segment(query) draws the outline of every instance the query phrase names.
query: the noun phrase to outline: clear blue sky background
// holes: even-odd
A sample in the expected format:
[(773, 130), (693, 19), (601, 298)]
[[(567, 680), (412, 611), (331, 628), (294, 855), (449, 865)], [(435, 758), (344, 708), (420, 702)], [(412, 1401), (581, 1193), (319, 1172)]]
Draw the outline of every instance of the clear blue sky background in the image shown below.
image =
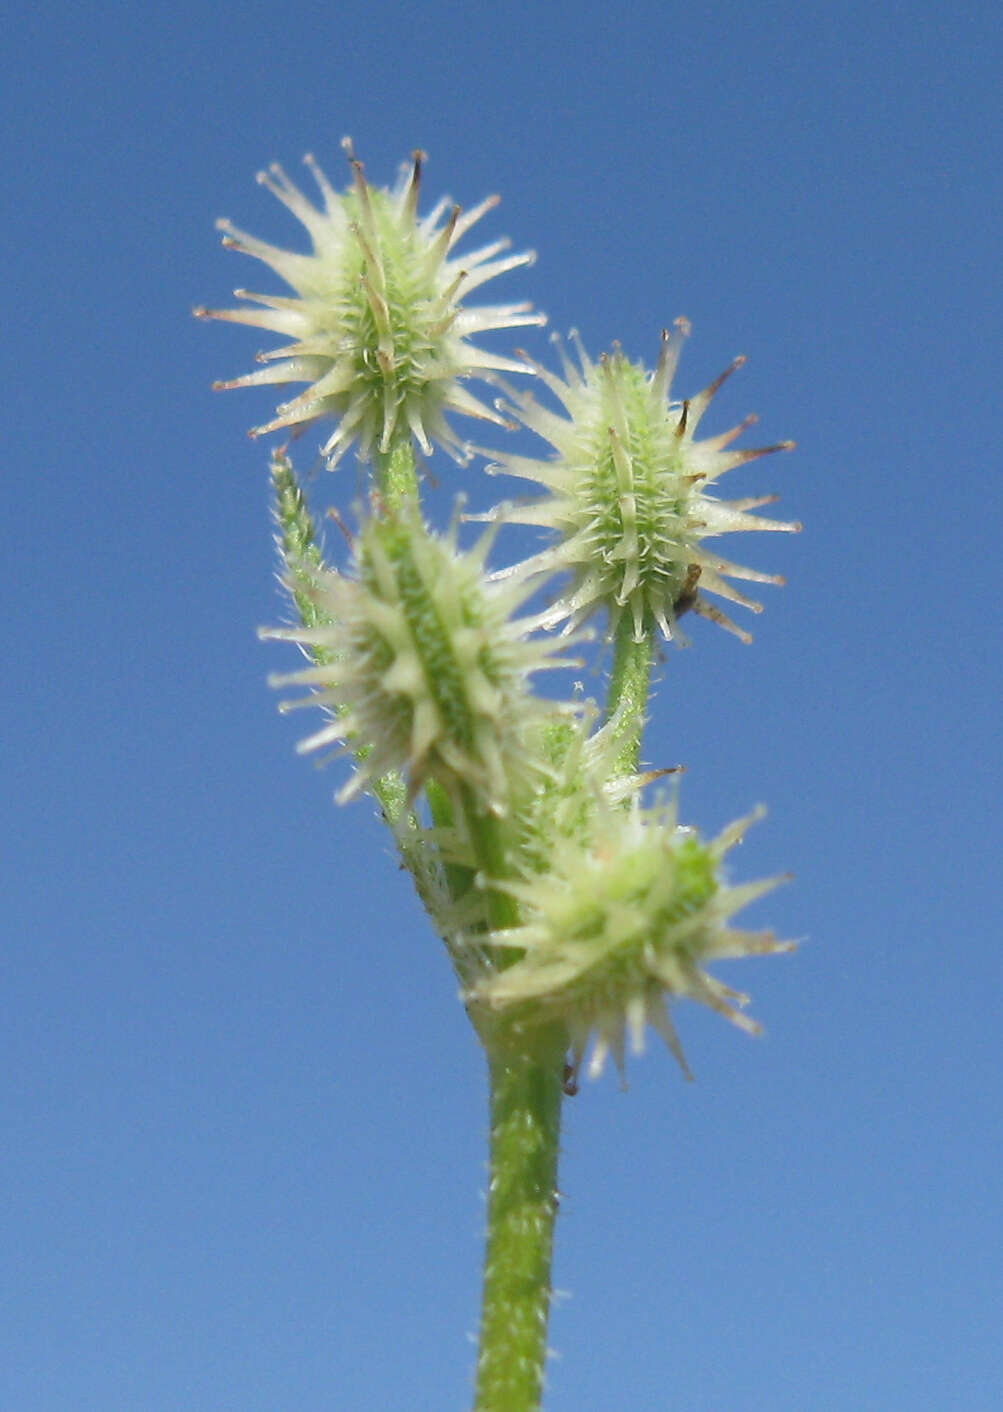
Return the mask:
[[(690, 1006), (677, 1017), (698, 1082), (687, 1086), (659, 1045), (632, 1065), (626, 1094), (610, 1074), (567, 1105), (547, 1410), (986, 1412), (1002, 1405), (999, 785), (1001, 20), (993, 4), (544, 5), (179, 4), (22, 5), (4, 24), (5, 501), (3, 950), (0, 1403), (5, 1412), (307, 1412), (465, 1408), (469, 1399), (483, 1215), (486, 1078), (450, 972), (366, 802), (336, 811), (337, 766), (320, 775), (292, 753), (301, 720), (281, 722), (264, 676), (291, 659), (253, 634), (277, 616), (264, 455), (243, 433), (268, 415), (267, 393), (210, 394), (210, 380), (249, 369), (257, 334), (193, 322), (190, 307), (266, 277), (217, 245), (216, 215), (286, 245), (303, 233), (252, 177), (275, 157), (294, 171), (308, 149), (342, 182), (340, 136), (351, 133), (374, 181), (388, 182), (413, 146), (429, 150), (427, 196), (505, 197), (481, 230), (539, 250), (538, 265), (493, 287), (497, 298), (530, 298), (597, 352), (618, 338), (632, 357), (653, 359), (660, 327), (681, 313), (694, 323), (677, 386), (693, 393), (740, 351), (750, 359), (715, 405), (712, 430), (758, 410), (762, 439), (796, 438), (799, 450), (734, 475), (743, 495), (776, 488), (805, 534), (735, 543), (735, 557), (786, 573), (748, 647), (698, 621), (691, 650), (667, 655), (647, 755), (686, 763), (683, 814), (710, 832), (761, 800), (771, 809), (736, 861), (742, 878), (790, 868), (797, 880), (749, 919), (806, 940), (798, 955), (735, 968), (769, 1034), (757, 1043)], [(352, 469), (317, 489), (349, 504)], [(443, 504), (463, 479), (444, 463)]]

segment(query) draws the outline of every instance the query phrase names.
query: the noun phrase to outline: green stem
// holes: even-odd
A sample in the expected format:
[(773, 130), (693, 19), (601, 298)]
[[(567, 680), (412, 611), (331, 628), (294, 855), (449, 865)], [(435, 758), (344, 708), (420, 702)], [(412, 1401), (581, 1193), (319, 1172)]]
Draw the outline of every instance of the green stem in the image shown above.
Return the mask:
[[(425, 785), (425, 794), (428, 805), (430, 818), (435, 827), (446, 830), (451, 829), (455, 826), (455, 817), (451, 801), (436, 779), (428, 779)], [(444, 862), (443, 867), (444, 873), (451, 898), (456, 901), (464, 897), (473, 885), (476, 874), (474, 869), (452, 862)]]
[[(465, 819), (479, 870), (486, 879), (504, 879), (511, 871), (506, 852), (504, 821), (494, 814), (480, 807), (475, 792), (465, 785), (460, 796)], [(517, 901), (506, 892), (488, 887), (485, 892), (488, 919), (493, 930), (503, 930), (519, 925), (519, 913)]]
[(420, 496), (414, 452), (409, 434), (395, 441), (388, 453), (374, 453), (375, 480), (388, 512), (394, 512), (407, 502), (419, 503)]
[(474, 1412), (538, 1412), (541, 1403), (551, 1289), (550, 1280), (554, 1225), (558, 1201), (556, 1188), (565, 1037), (563, 1031), (542, 1033), (534, 1050), (529, 1053), (525, 1034), (515, 1036), (511, 1045), (488, 1041), (491, 1094), (491, 1158), (482, 1313)]
[(620, 775), (635, 774), (639, 766), (641, 738), (645, 721), (655, 640), (655, 623), (647, 620), (641, 642), (635, 641), (632, 614), (623, 612), (615, 634), (614, 657), (606, 709), (606, 720), (614, 718), (620, 710), (621, 716), (617, 732), (619, 748), (616, 760), (616, 773)]

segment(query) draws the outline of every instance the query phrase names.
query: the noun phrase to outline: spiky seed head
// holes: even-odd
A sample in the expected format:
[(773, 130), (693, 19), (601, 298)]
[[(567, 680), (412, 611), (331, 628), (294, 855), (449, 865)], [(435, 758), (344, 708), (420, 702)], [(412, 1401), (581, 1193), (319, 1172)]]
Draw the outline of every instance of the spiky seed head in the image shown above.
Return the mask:
[(749, 997), (726, 987), (703, 968), (716, 959), (790, 950), (792, 944), (777, 941), (771, 932), (746, 932), (727, 925), (731, 915), (778, 884), (780, 877), (731, 887), (722, 879), (721, 858), (759, 814), (737, 821), (709, 844), (677, 824), (675, 807), (646, 810), (636, 803), (628, 809), (606, 807), (588, 842), (569, 836), (556, 838), (547, 872), (500, 885), (518, 899), (525, 923), (493, 936), (496, 947), (523, 953), (515, 963), (484, 976), (472, 987), (468, 998), (526, 1023), (564, 1021), (577, 1067), (593, 1039), (588, 1074), (598, 1076), (611, 1053), (622, 1075), (626, 1040), (639, 1053), (648, 1024), (661, 1035), (688, 1077), (689, 1071), (665, 1001), (685, 996), (705, 1004), (751, 1034), (760, 1028), (741, 1012)]
[(347, 800), (372, 780), (396, 770), (407, 774), (411, 799), (430, 777), (451, 793), (466, 786), (493, 812), (505, 813), (512, 783), (534, 765), (524, 743), (526, 728), (545, 707), (529, 691), (529, 677), (540, 668), (578, 665), (556, 651), (554, 638), (537, 635), (539, 616), (514, 616), (532, 589), (516, 578), (493, 583), (484, 569), (492, 532), (470, 550), (461, 552), (456, 543), (456, 521), (444, 537), (429, 531), (412, 506), (394, 517), (369, 519), (355, 544), (355, 570), (351, 576), (328, 570), (314, 580), (319, 626), (264, 630), (262, 636), (297, 641), (315, 656), (315, 666), (270, 678), (273, 686), (309, 686), (310, 694), (284, 706), (320, 705), (330, 713), (329, 723), (300, 743), (305, 752), (340, 741), (356, 755), (357, 771), (338, 797)]
[(750, 450), (729, 449), (754, 417), (714, 437), (696, 441), (695, 432), (714, 393), (743, 359), (738, 359), (703, 392), (683, 403), (671, 399), (671, 384), (688, 323), (678, 319), (671, 333), (663, 330), (660, 358), (653, 373), (628, 360), (618, 347), (594, 364), (574, 333), (580, 366), (574, 365), (561, 346), (564, 378), (534, 363), (535, 370), (569, 414), (561, 417), (524, 393), (507, 410), (554, 447), (555, 457), (544, 460), (502, 453), (492, 468), (543, 485), (548, 493), (542, 500), (504, 508), (504, 519), (555, 530), (558, 540), (529, 563), (547, 572), (570, 570), (570, 583), (553, 608), (552, 620), (574, 626), (601, 609), (608, 611), (611, 634), (625, 611), (630, 614), (638, 640), (656, 623), (666, 639), (677, 635), (676, 620), (688, 608), (716, 621), (748, 642), (750, 636), (702, 596), (705, 590), (759, 612), (761, 608), (726, 581), (732, 578), (779, 584), (782, 578), (728, 562), (704, 543), (723, 533), (754, 530), (795, 531), (801, 526), (748, 513), (776, 499), (773, 495), (725, 502), (712, 494), (716, 481), (728, 470), (773, 451), (791, 449), (792, 441)]
[(248, 304), (235, 309), (196, 308), (195, 314), (265, 329), (290, 339), (285, 346), (258, 354), (261, 370), (214, 385), (220, 389), (305, 382), (307, 389), (278, 407), (276, 417), (251, 431), (253, 436), (333, 417), (337, 424), (322, 449), (332, 467), (354, 441), (364, 459), (390, 450), (395, 441), (412, 436), (426, 456), (435, 441), (461, 460), (466, 452), (445, 418), (452, 411), (506, 424), (503, 416), (473, 396), (464, 385), (469, 377), (491, 380), (500, 371), (530, 372), (526, 364), (476, 347), (468, 339), (483, 331), (543, 323), (527, 303), (472, 307), (462, 302), (489, 279), (534, 260), (533, 253), (505, 254), (510, 242), (501, 238), (461, 256), (453, 248), (499, 198), (491, 197), (465, 213), (444, 198), (423, 218), (416, 212), (424, 153), (416, 152), (392, 191), (371, 187), (348, 139), (344, 140), (354, 179), (346, 191), (336, 192), (311, 155), (305, 158), (323, 199), (318, 209), (276, 163), (257, 177), (307, 228), (313, 247), (309, 256), (276, 248), (220, 220), (224, 246), (250, 255), (271, 267), (294, 292), (294, 297), (236, 291)]

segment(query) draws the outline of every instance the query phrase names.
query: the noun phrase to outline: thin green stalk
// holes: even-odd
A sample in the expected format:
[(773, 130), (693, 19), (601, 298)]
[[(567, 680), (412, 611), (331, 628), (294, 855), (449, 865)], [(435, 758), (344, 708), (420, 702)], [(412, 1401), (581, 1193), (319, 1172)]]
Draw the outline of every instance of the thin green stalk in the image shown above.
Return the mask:
[[(435, 779), (428, 779), (425, 785), (425, 795), (428, 805), (431, 822), (437, 828), (450, 831), (455, 825), (455, 818), (452, 804), (447, 794)], [(443, 870), (450, 896), (456, 902), (466, 895), (474, 884), (476, 873), (474, 869), (454, 862), (444, 861)]]
[[(506, 856), (504, 821), (494, 814), (479, 807), (473, 791), (465, 787), (461, 792), (461, 801), (467, 826), (479, 870), (486, 879), (501, 879), (509, 875), (510, 869)], [(488, 917), (493, 930), (504, 930), (519, 924), (518, 904), (512, 896), (500, 890), (488, 887), (485, 891)]]
[(606, 709), (606, 720), (611, 720), (621, 712), (617, 734), (619, 747), (614, 773), (625, 775), (636, 773), (639, 766), (641, 738), (645, 722), (655, 641), (655, 624), (646, 620), (642, 641), (635, 641), (632, 614), (624, 611), (620, 618), (614, 640), (614, 657)]
[(402, 435), (396, 440), (388, 453), (374, 453), (375, 480), (388, 511), (394, 512), (407, 502), (419, 503), (420, 496), (414, 451), (409, 435)]
[(558, 1202), (556, 1183), (566, 1035), (549, 1031), (541, 1035), (533, 1053), (527, 1052), (526, 1034), (519, 1035), (511, 1046), (488, 1042), (491, 1095), (491, 1156), (483, 1298), (474, 1412), (537, 1412), (541, 1404), (551, 1290), (550, 1279), (554, 1227)]

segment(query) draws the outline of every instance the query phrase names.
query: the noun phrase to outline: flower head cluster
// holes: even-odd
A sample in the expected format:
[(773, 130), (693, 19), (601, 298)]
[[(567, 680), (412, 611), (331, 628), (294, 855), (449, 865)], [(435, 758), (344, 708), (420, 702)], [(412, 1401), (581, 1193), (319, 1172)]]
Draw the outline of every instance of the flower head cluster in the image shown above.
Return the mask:
[(332, 466), (354, 440), (364, 457), (388, 452), (395, 440), (412, 436), (427, 456), (435, 440), (460, 459), (464, 450), (445, 417), (451, 411), (504, 423), (501, 416), (469, 393), (462, 384), (470, 376), (490, 379), (498, 371), (529, 371), (523, 363), (479, 349), (467, 340), (480, 332), (545, 322), (527, 303), (468, 307), (461, 302), (489, 279), (532, 261), (532, 254), (503, 255), (510, 242), (502, 238), (462, 256), (453, 254), (456, 243), (499, 199), (492, 196), (464, 214), (444, 198), (422, 219), (416, 214), (423, 154), (417, 152), (393, 191), (371, 187), (346, 138), (354, 181), (345, 193), (336, 192), (311, 156), (305, 158), (321, 193), (322, 208), (315, 207), (276, 164), (257, 178), (306, 226), (314, 248), (309, 256), (281, 250), (220, 221), (225, 246), (253, 256), (271, 267), (295, 292), (295, 298), (235, 291), (251, 305), (229, 310), (196, 309), (195, 314), (268, 329), (291, 340), (283, 347), (257, 355), (266, 367), (215, 386), (225, 388), (306, 382), (306, 390), (278, 407), (276, 418), (253, 430), (252, 436), (333, 416), (338, 424), (322, 449)]
[(310, 591), (317, 605), (317, 626), (266, 630), (262, 636), (296, 641), (311, 650), (315, 666), (270, 678), (274, 686), (310, 686), (311, 694), (285, 706), (321, 705), (331, 713), (330, 722), (299, 745), (304, 752), (339, 741), (358, 755), (358, 769), (338, 798), (349, 799), (368, 783), (392, 771), (407, 772), (412, 799), (430, 776), (450, 793), (464, 785), (477, 791), (494, 813), (505, 813), (512, 783), (533, 766), (525, 734), (545, 708), (529, 691), (529, 677), (539, 669), (571, 665), (555, 653), (553, 639), (530, 636), (539, 625), (538, 617), (514, 617), (531, 590), (517, 581), (491, 582), (483, 569), (492, 534), (464, 553), (457, 548), (455, 524), (443, 538), (430, 533), (412, 507), (395, 517), (369, 519), (357, 540), (354, 577), (330, 569), (315, 573)]
[(560, 539), (532, 562), (544, 570), (570, 570), (571, 583), (553, 609), (553, 621), (569, 620), (571, 627), (602, 608), (609, 612), (611, 633), (627, 610), (638, 641), (655, 622), (667, 639), (675, 634), (676, 618), (688, 608), (715, 620), (748, 642), (749, 636), (702, 596), (703, 589), (759, 612), (761, 608), (726, 581), (729, 577), (778, 584), (784, 580), (727, 561), (705, 546), (704, 541), (723, 533), (752, 530), (793, 531), (801, 526), (747, 513), (776, 499), (775, 495), (723, 502), (711, 493), (716, 480), (733, 467), (794, 443), (747, 450), (728, 449), (754, 417), (715, 437), (695, 441), (697, 427), (716, 390), (743, 359), (738, 359), (713, 383), (687, 402), (670, 401), (671, 384), (688, 323), (680, 319), (671, 334), (664, 332), (659, 360), (653, 374), (626, 359), (618, 349), (593, 364), (576, 338), (580, 369), (563, 354), (565, 379), (534, 363), (535, 370), (563, 405), (569, 417), (558, 416), (525, 393), (512, 409), (521, 421), (553, 446), (557, 455), (548, 461), (502, 453), (494, 468), (544, 485), (550, 494), (538, 501), (504, 508), (504, 519), (555, 529)]
[(528, 1023), (559, 1020), (566, 1023), (577, 1069), (592, 1037), (595, 1041), (589, 1067), (591, 1077), (600, 1073), (610, 1052), (622, 1074), (626, 1038), (635, 1053), (641, 1050), (647, 1025), (657, 1029), (688, 1076), (685, 1059), (666, 1006), (666, 997), (688, 997), (705, 1004), (751, 1034), (760, 1028), (740, 1011), (749, 998), (728, 988), (702, 968), (717, 959), (790, 950), (792, 944), (777, 941), (772, 933), (740, 931), (727, 924), (733, 914), (777, 885), (779, 877), (732, 887), (722, 881), (720, 861), (757, 815), (736, 822), (709, 844), (677, 825), (675, 809), (644, 810), (636, 803), (628, 809), (606, 808), (588, 843), (570, 836), (556, 839), (547, 872), (499, 885), (519, 900), (525, 924), (495, 935), (496, 946), (521, 950), (520, 960), (477, 981), (469, 998)]

